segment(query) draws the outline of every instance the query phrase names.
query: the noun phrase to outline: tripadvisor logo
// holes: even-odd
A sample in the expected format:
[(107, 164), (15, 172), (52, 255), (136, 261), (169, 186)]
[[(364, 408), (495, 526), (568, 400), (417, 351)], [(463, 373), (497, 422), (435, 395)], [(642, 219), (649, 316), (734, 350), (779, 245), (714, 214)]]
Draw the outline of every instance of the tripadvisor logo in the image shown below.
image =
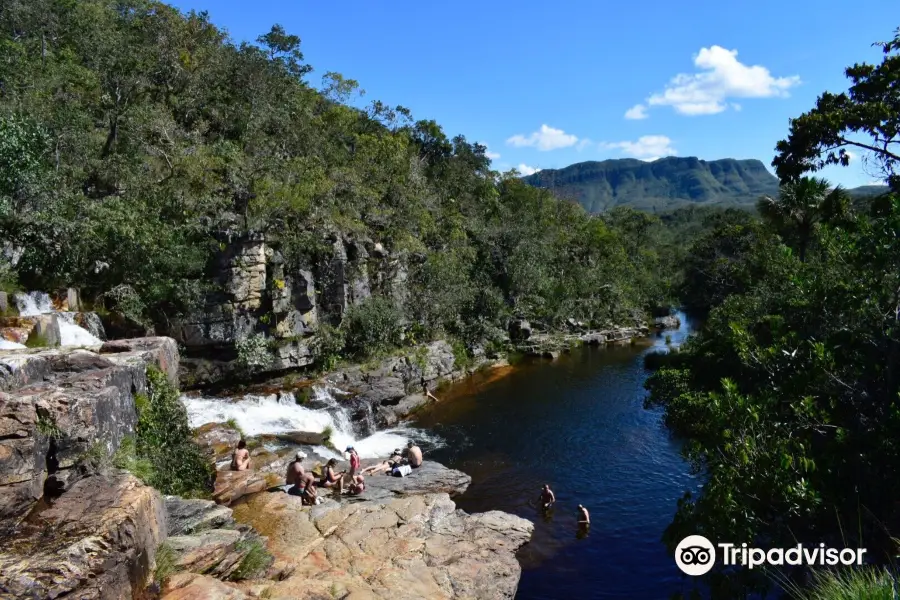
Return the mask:
[(739, 546), (731, 543), (720, 543), (715, 546), (707, 538), (697, 535), (692, 535), (683, 539), (676, 548), (675, 559), (677, 565), (686, 575), (699, 576), (710, 571), (715, 564), (718, 546), (723, 566), (745, 566), (750, 569), (761, 566), (805, 565), (810, 566), (862, 565), (866, 549), (836, 548), (826, 547), (824, 543), (811, 547), (805, 547), (801, 544), (788, 548), (774, 548), (767, 550), (751, 547), (744, 543)]

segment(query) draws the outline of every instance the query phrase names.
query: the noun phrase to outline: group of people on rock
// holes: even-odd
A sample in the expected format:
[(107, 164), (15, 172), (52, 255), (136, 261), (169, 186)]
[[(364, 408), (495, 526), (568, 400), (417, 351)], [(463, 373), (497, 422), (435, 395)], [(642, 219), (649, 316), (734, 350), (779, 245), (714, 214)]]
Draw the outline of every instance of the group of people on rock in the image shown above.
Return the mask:
[[(542, 511), (545, 515), (556, 502), (556, 498), (554, 493), (550, 488), (549, 484), (545, 484), (541, 490), (538, 501)], [(578, 503), (578, 524), (580, 529), (586, 530), (590, 523), (589, 511), (582, 505)]]
[[(409, 470), (420, 467), (423, 462), (422, 450), (410, 440), (404, 453), (398, 447), (388, 459), (378, 464), (362, 469), (360, 457), (353, 445), (347, 446), (346, 451), (349, 461), (349, 469), (337, 471), (338, 460), (333, 458), (326, 462), (318, 479), (312, 471), (306, 471), (301, 462), (307, 458), (306, 452), (298, 452), (287, 468), (283, 489), (289, 494), (301, 497), (304, 505), (318, 505), (321, 501), (318, 491), (319, 487), (333, 490), (338, 494), (346, 493), (356, 496), (362, 494), (366, 488), (365, 477), (384, 472), (392, 472), (396, 469), (407, 469), (402, 474), (408, 474)], [(232, 455), (231, 470), (243, 471), (250, 469), (250, 456), (245, 440), (241, 439)]]

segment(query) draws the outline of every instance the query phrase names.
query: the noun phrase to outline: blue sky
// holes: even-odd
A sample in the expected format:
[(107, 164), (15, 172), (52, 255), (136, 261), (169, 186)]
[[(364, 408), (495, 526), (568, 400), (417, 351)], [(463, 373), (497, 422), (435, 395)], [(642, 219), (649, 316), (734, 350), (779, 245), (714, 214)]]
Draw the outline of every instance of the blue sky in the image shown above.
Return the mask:
[[(872, 42), (889, 39), (900, 22), (900, 4), (895, 0), (783, 0), (727, 1), (698, 0), (688, 3), (665, 1), (568, 0), (554, 3), (531, 0), (458, 0), (451, 2), (396, 0), (390, 2), (279, 0), (178, 0), (171, 3), (182, 9), (208, 10), (214, 23), (228, 30), (235, 40), (252, 40), (278, 22), (301, 39), (306, 60), (315, 68), (308, 80), (315, 85), (331, 70), (358, 81), (366, 92), (363, 103), (376, 99), (410, 108), (415, 118), (435, 118), (450, 136), (460, 133), (488, 146), (498, 170), (521, 166), (521, 170), (562, 167), (577, 162), (630, 156), (645, 159), (669, 155), (715, 158), (759, 158), (769, 167), (776, 142), (787, 134), (789, 119), (811, 108), (821, 91), (843, 92), (848, 84), (842, 70), (856, 62), (878, 62), (881, 55)], [(877, 178), (857, 156), (850, 166), (822, 172), (832, 181), (850, 187), (873, 182)]]

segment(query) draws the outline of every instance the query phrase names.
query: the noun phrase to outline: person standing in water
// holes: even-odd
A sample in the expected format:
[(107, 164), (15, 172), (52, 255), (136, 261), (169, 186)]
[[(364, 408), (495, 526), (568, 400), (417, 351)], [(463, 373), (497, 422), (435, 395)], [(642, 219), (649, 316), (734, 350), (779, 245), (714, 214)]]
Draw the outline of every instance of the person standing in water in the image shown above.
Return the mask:
[(578, 506), (579, 520), (578, 522), (580, 526), (585, 527), (590, 524), (590, 519), (588, 510), (582, 505), (580, 503)]
[(246, 441), (242, 438), (238, 444), (237, 449), (234, 451), (231, 464), (231, 470), (236, 471), (241, 471), (248, 470), (250, 466), (250, 456), (249, 452), (246, 448)]
[(556, 500), (555, 495), (551, 489), (550, 490), (549, 484), (545, 484), (542, 489), (540, 494), (539, 501), (543, 511), (545, 511), (552, 507)]

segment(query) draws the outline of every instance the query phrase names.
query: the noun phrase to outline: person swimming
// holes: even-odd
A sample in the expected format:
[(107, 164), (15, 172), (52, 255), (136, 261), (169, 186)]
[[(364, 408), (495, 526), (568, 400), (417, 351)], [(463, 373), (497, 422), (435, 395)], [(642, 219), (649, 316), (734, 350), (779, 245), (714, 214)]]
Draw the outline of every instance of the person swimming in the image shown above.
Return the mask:
[(579, 520), (578, 522), (580, 526), (586, 526), (590, 524), (590, 519), (588, 510), (582, 505), (580, 503), (578, 506), (578, 512)]

